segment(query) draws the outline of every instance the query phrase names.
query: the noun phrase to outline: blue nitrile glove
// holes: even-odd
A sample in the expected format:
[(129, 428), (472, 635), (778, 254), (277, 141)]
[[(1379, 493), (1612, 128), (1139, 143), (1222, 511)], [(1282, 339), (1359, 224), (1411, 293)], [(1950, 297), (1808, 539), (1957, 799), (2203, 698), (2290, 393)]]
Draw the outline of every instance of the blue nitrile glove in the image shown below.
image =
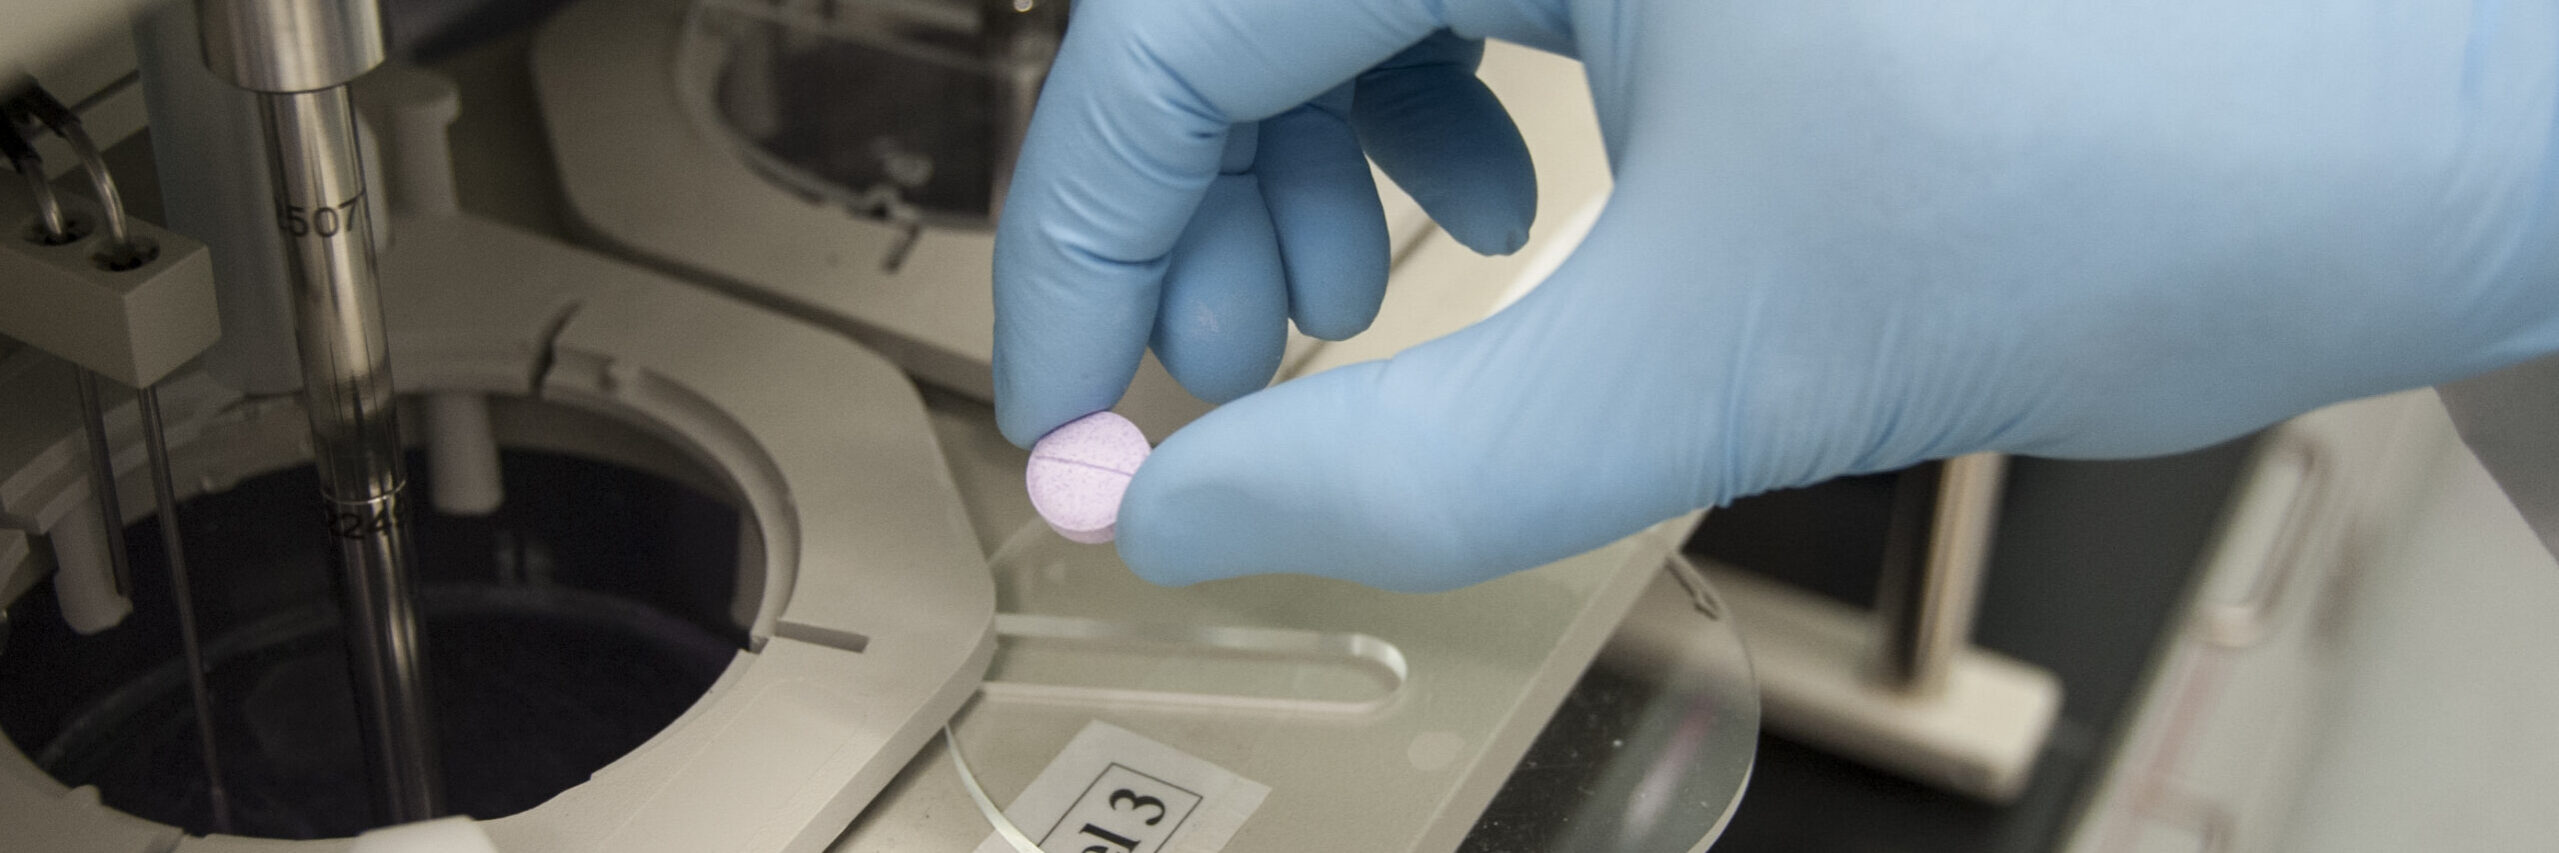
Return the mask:
[[(2141, 455), (2202, 446), (2327, 402), (2463, 376), (2559, 349), (2559, 206), (2552, 165), (2559, 22), (2550, 2), (1731, 2), (1684, 0), (1083, 0), (1035, 118), (997, 240), (997, 372), (1000, 425), (1018, 444), (1117, 399), (1149, 341), (1188, 388), (1229, 403), (1166, 440), (1133, 480), (1120, 516), (1121, 555), (1150, 580), (1178, 583), (1256, 572), (1312, 572), (1410, 591), (1457, 586), (1564, 557), (1682, 512), (1751, 493), (1983, 449), (2079, 458)], [(1248, 394), (1273, 372), (1284, 314), (1319, 336), (1356, 332), (1376, 306), (1385, 250), (1343, 110), (1370, 153), (1471, 247), (1516, 247), (1533, 194), (1508, 122), (1466, 75), (1474, 53), (1450, 34), (1524, 41), (1586, 62), (1617, 185), (1589, 240), (1542, 287), (1500, 315), (1384, 362), (1355, 365)]]

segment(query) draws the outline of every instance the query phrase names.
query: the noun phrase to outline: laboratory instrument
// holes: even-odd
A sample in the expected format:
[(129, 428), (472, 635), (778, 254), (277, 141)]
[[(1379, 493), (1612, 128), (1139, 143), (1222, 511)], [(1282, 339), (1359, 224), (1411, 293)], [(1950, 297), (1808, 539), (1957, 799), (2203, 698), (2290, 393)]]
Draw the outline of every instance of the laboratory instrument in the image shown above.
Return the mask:
[[(1010, 809), (1098, 722), (1269, 788), (1226, 850), (1299, 850), (1315, 840), (1383, 850), (1696, 849), (1727, 828), (1745, 777), (1771, 775), (1753, 741), (1762, 687), (1775, 708), (1785, 626), (1844, 627), (1829, 666), (1866, 702), (1902, 701), (1872, 669), (1883, 626), (1864, 616), (1801, 622), (1749, 595), (1746, 576), (1674, 557), (1691, 518), (1479, 588), (1413, 597), (1298, 576), (1159, 588), (1044, 529), (1022, 488), (1028, 456), (999, 438), (989, 408), (988, 232), (1011, 136), (1062, 9), (927, 3), (771, 4), (587, 0), (462, 52), (385, 63), (350, 91), (366, 203), (329, 218), (370, 225), (415, 546), (429, 685), (445, 728), (446, 801), (498, 850), (967, 850), (992, 832), (970, 789)], [(346, 850), (373, 824), (324, 526), (308, 513), (314, 453), (288, 291), (292, 210), (278, 222), (257, 96), (208, 72), (192, 6), (155, 6), (135, 26), (101, 5), (1, 2), (0, 63), (18, 62), (81, 122), (106, 170), (49, 127), (0, 200), (0, 662), (1, 826), (31, 845), (127, 851)], [(2371, 733), (2397, 721), (2329, 639), (2401, 639), (2491, 605), (2531, 612), (2534, 590), (2509, 581), (2489, 603), (2381, 576), (2402, 515), (2495, 539), (2477, 481), (2440, 484), (2462, 502), (2418, 513), (2447, 434), (2404, 395), (2304, 418), (2248, 459), (2224, 534), (2117, 739), (2066, 704), (2014, 813), (2052, 814), (2050, 834), (2091, 853), (2140, 844), (2324, 850), (2390, 816), (2354, 792), (2426, 779)], [(1539, 231), (1517, 255), (1481, 259), (1387, 186), (1394, 283), (1370, 333), (1341, 343), (1289, 338), (1286, 376), (1376, 359), (1491, 314), (1555, 270), (1595, 220), (1609, 183), (1580, 70), (1556, 57), (1496, 44), (1484, 66), (1540, 164)], [(1206, 410), (1149, 363), (1120, 411), (1159, 438)], [(1979, 650), (1901, 621), (1915, 664), (1952, 649), (1957, 681)], [(1999, 646), (2015, 612), (1990, 573), (1975, 645)], [(2001, 527), (2085, 532), (2118, 506), (2059, 521), (2011, 505)], [(2103, 780), (2066, 797), (2040, 788), (2063, 755)], [(279, 806), (278, 774), (335, 783)], [(1910, 588), (1945, 590), (1963, 600), (1961, 571)], [(345, 241), (327, 263), (353, 270), (360, 247)], [(1890, 778), (1858, 776), (1858, 791), (1901, 791)], [(2054, 668), (2036, 648), (1999, 653)]]
[[(991, 831), (969, 788), (1008, 808), (1084, 729), (1102, 724), (1270, 789), (1224, 849), (1300, 849), (1309, 832), (1354, 832), (1375, 849), (1699, 848), (1722, 827), (1750, 769), (1757, 702), (1731, 621), (1667, 574), (1691, 517), (1499, 585), (1418, 598), (1298, 577), (1177, 591), (1143, 584), (1103, 549), (1070, 546), (1039, 521), (1022, 486), (1028, 456), (1001, 441), (987, 412), (986, 230), (1064, 7), (1037, 3), (696, 4), (575, 3), (513, 35), (514, 90), (463, 58), (431, 72), (395, 60), (406, 3), (385, 6), (386, 52), (360, 3), (155, 5), (97, 27), (42, 1), (0, 6), (0, 17), (47, 22), (45, 48), (10, 53), (93, 127), (123, 186), (160, 189), (130, 217), (129, 244), (156, 243), (158, 259), (124, 272), (88, 262), (129, 239), (99, 232), (52, 246), (103, 298), (97, 320), (64, 312), (62, 294), (8, 294), (0, 381), (0, 589), (12, 605), (0, 676), (10, 689), (0, 822), (42, 845), (136, 851), (347, 850), (439, 837), (504, 850), (900, 850), (977, 844)], [(1513, 272), (1423, 264), (1366, 347), (1396, 347), (1486, 312)], [(0, 191), (0, 207), (52, 240), (104, 219), (63, 177), (67, 147), (38, 140), (46, 172)], [(1153, 369), (1120, 411), (1164, 433), (1206, 409)], [(98, 430), (80, 427), (78, 373), (64, 358), (159, 398), (130, 404), (103, 382)], [(1417, 207), (1389, 199), (1400, 247), (1415, 259), (1442, 251)], [(1509, 76), (1572, 105), (1578, 85), (1522, 53)], [(1584, 670), (1614, 672), (1610, 713), (1567, 714)], [(102, 489), (168, 497), (175, 509), (101, 508)], [(529, 169), (559, 178), (476, 197), (493, 174)], [(432, 812), (474, 815), (476, 833), (450, 834), (450, 820), (382, 830)], [(299, 512), (315, 476), (346, 513)], [(1582, 808), (1557, 808), (1554, 791), (1612, 791)], [(1576, 151), (1592, 143), (1566, 121), (1544, 138)], [(132, 545), (130, 588), (108, 553), (108, 541)], [(1315, 365), (1325, 348), (1294, 338), (1290, 364)], [(3, 262), (57, 258), (11, 242)], [(340, 597), (332, 564), (371, 594)]]

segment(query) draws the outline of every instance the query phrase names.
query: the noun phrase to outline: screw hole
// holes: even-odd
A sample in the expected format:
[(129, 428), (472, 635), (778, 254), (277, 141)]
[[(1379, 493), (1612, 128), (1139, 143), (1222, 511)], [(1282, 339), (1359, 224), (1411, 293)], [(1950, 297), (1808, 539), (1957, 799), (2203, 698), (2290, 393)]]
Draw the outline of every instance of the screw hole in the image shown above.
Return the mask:
[(155, 243), (147, 238), (136, 236), (125, 246), (110, 246), (91, 256), (92, 263), (100, 269), (113, 272), (129, 271), (147, 265), (158, 257), (159, 249)]
[(83, 216), (66, 217), (64, 231), (59, 235), (47, 233), (41, 220), (30, 221), (23, 230), (23, 236), (28, 242), (43, 246), (60, 246), (77, 242), (89, 236), (94, 230), (92, 223)]

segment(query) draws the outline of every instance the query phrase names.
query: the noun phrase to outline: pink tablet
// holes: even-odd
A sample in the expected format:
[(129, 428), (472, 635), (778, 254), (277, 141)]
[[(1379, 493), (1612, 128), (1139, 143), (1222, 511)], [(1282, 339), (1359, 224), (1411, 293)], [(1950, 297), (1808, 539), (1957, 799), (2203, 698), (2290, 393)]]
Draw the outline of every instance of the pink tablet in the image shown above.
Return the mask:
[(1026, 472), (1026, 484), (1031, 502), (1043, 519), (1064, 538), (1089, 545), (1110, 542), (1114, 537), (1119, 506), (1131, 477), (1152, 450), (1136, 425), (1114, 413), (1103, 410), (1060, 426), (1036, 442)]

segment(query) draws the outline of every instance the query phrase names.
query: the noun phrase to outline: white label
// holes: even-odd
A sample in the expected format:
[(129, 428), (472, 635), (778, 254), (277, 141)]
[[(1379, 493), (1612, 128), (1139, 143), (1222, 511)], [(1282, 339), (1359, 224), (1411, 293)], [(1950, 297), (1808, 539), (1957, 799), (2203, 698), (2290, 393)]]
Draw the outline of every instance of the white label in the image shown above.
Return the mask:
[[(1199, 758), (1101, 721), (1090, 722), (1004, 811), (1007, 817), (1045, 853), (1216, 853), (1267, 796), (1269, 788)], [(977, 849), (977, 853), (1016, 853), (999, 835), (990, 835)]]

